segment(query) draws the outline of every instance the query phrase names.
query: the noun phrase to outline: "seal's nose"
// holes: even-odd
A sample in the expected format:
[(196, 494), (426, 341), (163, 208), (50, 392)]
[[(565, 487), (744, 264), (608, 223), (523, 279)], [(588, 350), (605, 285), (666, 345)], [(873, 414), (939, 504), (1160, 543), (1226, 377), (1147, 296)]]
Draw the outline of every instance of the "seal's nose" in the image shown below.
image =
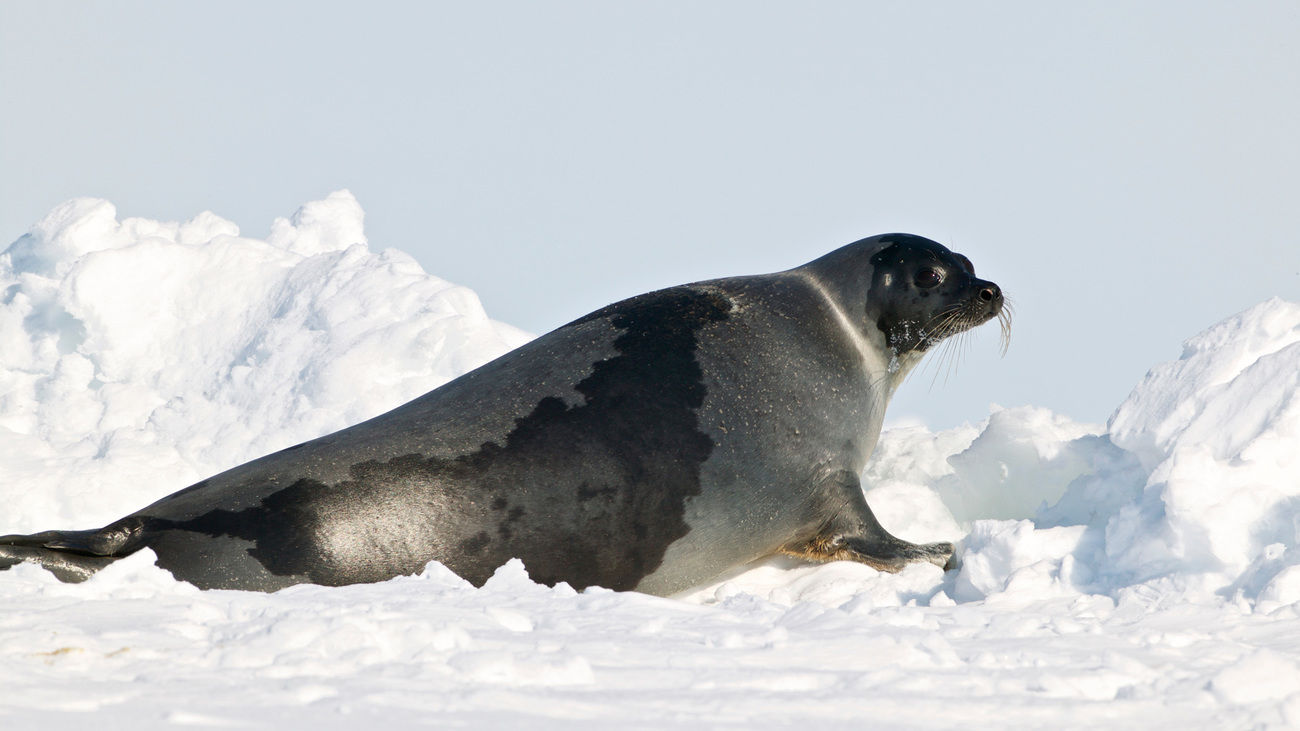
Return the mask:
[(1004, 299), (1003, 294), (999, 286), (994, 283), (982, 280), (977, 281), (976, 296), (979, 302), (983, 303), (991, 314), (996, 314), (1000, 312), (1004, 303)]

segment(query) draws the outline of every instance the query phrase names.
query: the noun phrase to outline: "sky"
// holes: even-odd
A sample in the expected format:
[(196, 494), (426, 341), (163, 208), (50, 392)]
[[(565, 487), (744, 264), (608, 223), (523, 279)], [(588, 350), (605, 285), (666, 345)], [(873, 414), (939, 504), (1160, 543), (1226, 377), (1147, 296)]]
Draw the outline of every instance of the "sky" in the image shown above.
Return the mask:
[(1183, 339), (1272, 295), (1300, 301), (1300, 22), (1300, 5), (1287, 2), (1222, 3), (564, 2), (401, 3), (283, 2), (5, 2), (0, 5), (0, 241), (12, 242), (62, 200), (90, 195), (113, 201), (121, 215), (183, 221), (207, 209), (237, 223), (244, 235), (264, 239), (273, 219), (338, 189), (349, 189), (364, 206), (370, 246), (406, 250), (431, 273), (475, 289), (494, 318), (540, 334), (614, 300), (682, 282), (791, 268), (862, 237), (896, 230), (927, 236), (971, 257), (979, 274), (1000, 284), (1017, 307), (1010, 351), (1001, 358), (992, 326), (965, 343), (958, 367), (923, 370), (898, 392), (890, 417), (945, 428), (986, 417), (991, 404), (1044, 406), (1081, 420), (1104, 421), (1153, 364), (1179, 356)]

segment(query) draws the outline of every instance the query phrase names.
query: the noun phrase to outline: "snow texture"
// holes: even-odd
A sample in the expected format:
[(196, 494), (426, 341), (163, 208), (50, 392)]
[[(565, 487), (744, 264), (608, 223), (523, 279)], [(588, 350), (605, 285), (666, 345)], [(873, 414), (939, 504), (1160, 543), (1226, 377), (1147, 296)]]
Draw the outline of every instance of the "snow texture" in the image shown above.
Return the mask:
[[(156, 567), (148, 550), (116, 563), (82, 585), (63, 585), (42, 569), (24, 564), (0, 575), (0, 724), (13, 729), (101, 723), (110, 729), (197, 726), (327, 729), (365, 726), (787, 728), (797, 725), (916, 727), (1300, 727), (1300, 305), (1272, 298), (1187, 340), (1180, 360), (1155, 366), (1105, 425), (1080, 423), (1038, 407), (996, 408), (981, 424), (937, 433), (913, 426), (885, 432), (863, 480), (880, 521), (904, 539), (958, 541), (963, 565), (947, 573), (926, 564), (891, 576), (852, 562), (812, 565), (775, 557), (673, 598), (536, 585), (516, 560), (478, 590), (435, 563), (418, 576), (340, 589), (301, 585), (272, 594), (197, 590)], [(381, 413), (523, 343), (528, 335), (486, 317), (474, 293), (429, 275), (398, 250), (369, 251), (356, 199), (341, 191), (274, 222), (267, 241), (242, 238), (234, 224), (206, 212), (183, 224), (118, 218), (106, 201), (80, 198), (61, 205), (0, 256), (0, 533), (98, 526), (217, 471)]]

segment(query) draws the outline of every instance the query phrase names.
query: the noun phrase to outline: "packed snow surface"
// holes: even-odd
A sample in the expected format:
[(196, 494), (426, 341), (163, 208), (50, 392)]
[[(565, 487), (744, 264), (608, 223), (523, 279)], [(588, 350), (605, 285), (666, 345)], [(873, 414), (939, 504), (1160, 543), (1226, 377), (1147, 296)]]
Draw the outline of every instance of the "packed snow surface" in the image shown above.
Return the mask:
[[(869, 502), (886, 527), (912, 541), (958, 541), (963, 565), (947, 573), (927, 564), (891, 576), (857, 564), (767, 560), (675, 598), (536, 585), (516, 560), (478, 589), (433, 563), (419, 576), (344, 588), (298, 586), (272, 594), (198, 590), (156, 567), (148, 550), (118, 562), (80, 586), (63, 584), (36, 566), (0, 572), (0, 719), (6, 729), (94, 724), (112, 727), (224, 726), (311, 729), (385, 726), (785, 728), (796, 726), (1226, 728), (1300, 725), (1300, 306), (1273, 298), (1187, 340), (1180, 360), (1155, 366), (1105, 425), (1080, 423), (1038, 407), (994, 409), (981, 424), (938, 432), (915, 427), (887, 430), (865, 475)], [(486, 317), (474, 293), (426, 274), (408, 255), (368, 249), (358, 202), (342, 191), (275, 222), (266, 241), (241, 237), (236, 226), (208, 212), (182, 224), (122, 219), (105, 200), (79, 199), (62, 204), (0, 257), (0, 533), (96, 527), (210, 474), (383, 412), (517, 346), (529, 336)]]

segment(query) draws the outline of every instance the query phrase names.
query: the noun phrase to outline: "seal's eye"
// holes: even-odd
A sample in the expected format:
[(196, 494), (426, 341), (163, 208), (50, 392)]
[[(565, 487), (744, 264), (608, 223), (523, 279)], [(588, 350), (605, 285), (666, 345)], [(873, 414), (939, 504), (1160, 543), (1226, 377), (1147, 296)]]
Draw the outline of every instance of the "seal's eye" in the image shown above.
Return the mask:
[(963, 255), (954, 253), (955, 258), (956, 257), (963, 268), (967, 273), (973, 276), (975, 275), (973, 265), (969, 259)]
[(943, 280), (943, 276), (942, 272), (931, 268), (926, 268), (919, 271), (916, 275), (915, 282), (918, 287), (925, 288), (931, 288), (940, 284)]

